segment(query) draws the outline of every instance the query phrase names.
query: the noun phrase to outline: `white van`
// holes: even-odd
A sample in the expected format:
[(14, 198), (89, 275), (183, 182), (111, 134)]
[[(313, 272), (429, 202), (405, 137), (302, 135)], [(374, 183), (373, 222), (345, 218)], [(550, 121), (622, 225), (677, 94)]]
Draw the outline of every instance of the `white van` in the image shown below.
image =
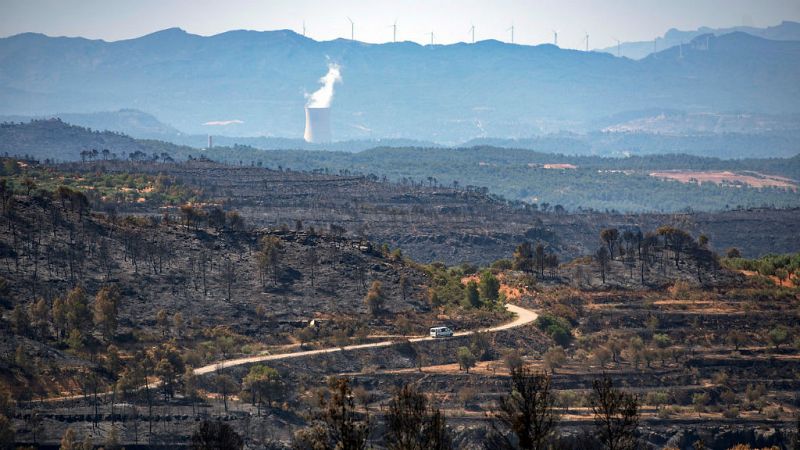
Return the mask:
[(450, 328), (446, 327), (432, 327), (434, 328), (430, 328), (430, 336), (435, 338), (438, 337), (451, 337), (453, 336), (453, 332)]

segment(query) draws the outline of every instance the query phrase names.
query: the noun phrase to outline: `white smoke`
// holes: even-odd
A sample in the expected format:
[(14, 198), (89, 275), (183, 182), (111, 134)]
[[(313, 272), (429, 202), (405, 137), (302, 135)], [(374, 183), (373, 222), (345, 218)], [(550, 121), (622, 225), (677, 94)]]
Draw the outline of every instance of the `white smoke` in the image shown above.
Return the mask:
[(234, 120), (229, 120), (211, 121), (203, 123), (204, 126), (224, 126), (236, 124), (242, 124), (245, 122), (244, 121), (236, 119), (232, 119)]
[(319, 81), (322, 85), (318, 90), (311, 94), (306, 94), (307, 101), (306, 106), (312, 108), (326, 108), (330, 107), (334, 92), (334, 83), (342, 81), (339, 65), (334, 63), (328, 63), (328, 71), (326, 75), (322, 77)]

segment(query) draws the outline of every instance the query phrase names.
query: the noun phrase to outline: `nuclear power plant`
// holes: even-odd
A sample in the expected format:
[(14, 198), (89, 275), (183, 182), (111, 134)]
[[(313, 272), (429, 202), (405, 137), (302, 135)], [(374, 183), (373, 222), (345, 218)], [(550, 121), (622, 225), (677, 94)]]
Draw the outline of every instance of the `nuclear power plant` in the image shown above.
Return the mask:
[(307, 106), (305, 109), (306, 123), (305, 125), (304, 140), (310, 143), (324, 143), (331, 142), (330, 111), (330, 107), (311, 107)]

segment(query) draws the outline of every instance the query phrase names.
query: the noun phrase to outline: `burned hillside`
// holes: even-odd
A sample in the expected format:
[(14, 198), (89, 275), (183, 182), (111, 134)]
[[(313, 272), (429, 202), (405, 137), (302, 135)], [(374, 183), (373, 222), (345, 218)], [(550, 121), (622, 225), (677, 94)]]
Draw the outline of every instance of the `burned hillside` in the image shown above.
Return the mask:
[[(611, 227), (633, 230), (654, 229), (662, 225), (674, 225), (697, 235), (706, 234), (717, 252), (736, 246), (743, 254), (753, 257), (768, 253), (800, 250), (800, 243), (791, 237), (800, 233), (797, 209), (753, 209), (673, 214), (623, 214), (592, 211), (566, 211), (558, 205), (543, 205), (536, 210), (526, 203), (508, 201), (488, 194), (485, 189), (472, 186), (443, 187), (434, 179), (390, 183), (373, 176), (268, 169), (256, 167), (224, 165), (206, 161), (191, 161), (184, 163), (153, 163), (110, 161), (83, 164), (77, 163), (58, 166), (60, 170), (82, 173), (115, 173), (138, 172), (173, 178), (204, 201), (218, 203), (237, 210), (252, 223), (259, 226), (293, 225), (298, 221), (317, 228), (326, 228), (333, 224), (343, 228), (347, 235), (402, 248), (407, 255), (421, 262), (442, 261), (448, 264), (462, 263), (487, 264), (512, 252), (516, 245), (524, 241), (541, 241), (565, 259), (592, 254), (599, 244), (596, 237), (602, 229)], [(157, 208), (127, 203), (122, 208), (149, 214), (161, 213)]]

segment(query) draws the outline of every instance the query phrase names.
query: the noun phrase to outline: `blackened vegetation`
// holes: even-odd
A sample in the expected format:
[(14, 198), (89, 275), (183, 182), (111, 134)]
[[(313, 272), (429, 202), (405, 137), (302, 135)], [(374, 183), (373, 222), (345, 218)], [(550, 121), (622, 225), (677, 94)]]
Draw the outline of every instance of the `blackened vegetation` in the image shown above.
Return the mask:
[(633, 450), (639, 447), (636, 434), (639, 423), (638, 401), (635, 395), (615, 389), (611, 380), (607, 375), (602, 378), (593, 382), (593, 391), (591, 395), (591, 406), (594, 417), (597, 439), (605, 450)]
[(441, 410), (430, 404), (430, 400), (412, 384), (405, 384), (397, 392), (389, 404), (389, 410), (386, 417), (387, 439), (387, 448), (391, 450), (446, 450), (452, 448), (452, 438), (446, 425), (444, 415)]
[(328, 393), (320, 393), (319, 402), (320, 408), (312, 417), (311, 426), (298, 432), (294, 437), (293, 448), (297, 450), (363, 450), (367, 448), (370, 431), (370, 422), (368, 416), (357, 411), (353, 394), (349, 379), (335, 377), (330, 380)]
[(522, 366), (511, 367), (511, 376), (510, 394), (500, 399), (496, 420), (493, 423), (493, 432), (485, 444), (486, 449), (509, 449), (544, 450), (552, 447), (556, 433), (559, 416), (557, 412), (557, 397), (551, 386), (551, 379), (550, 374), (533, 372), (530, 368)]
[(220, 421), (202, 421), (195, 432), (191, 437), (191, 448), (194, 450), (240, 450), (244, 444), (242, 439), (231, 426)]
[[(111, 357), (111, 346), (127, 355), (153, 345), (161, 353), (169, 340), (177, 357), (157, 355), (144, 375), (158, 374), (166, 381), (162, 388), (171, 394), (176, 376), (183, 373), (184, 352), (191, 350), (190, 365), (243, 353), (241, 346), (256, 343), (285, 343), (315, 318), (326, 325), (310, 330), (311, 341), (343, 331), (346, 340), (371, 321), (373, 331), (393, 328), (393, 315), (381, 315), (370, 320), (370, 309), (362, 301), (375, 281), (380, 283), (382, 313), (403, 313), (409, 323), (416, 324), (415, 317), (432, 313), (424, 298), (426, 275), (398, 258), (390, 258), (368, 241), (353, 240), (324, 230), (253, 229), (245, 226), (239, 215), (230, 210), (221, 215), (197, 206), (185, 206), (179, 216), (124, 216), (92, 213), (83, 193), (64, 187), (52, 192), (38, 190), (19, 194), (3, 183), (2, 221), (0, 227), (2, 298), (9, 319), (4, 347), (8, 355), (20, 351), (19, 359), (5, 370), (18, 389), (40, 397), (84, 379), (81, 373), (90, 368), (104, 368), (92, 388), (103, 392), (131, 365), (144, 359)], [(37, 348), (45, 352), (33, 362), (27, 358)], [(141, 376), (125, 375), (132, 387)], [(172, 361), (171, 366), (159, 365), (162, 360)]]
[[(706, 234), (718, 248), (739, 247), (747, 256), (800, 250), (800, 243), (788, 237), (800, 233), (800, 226), (795, 219), (798, 210), (740, 209), (718, 212), (646, 213), (634, 214), (581, 210), (565, 211), (562, 206), (545, 203), (535, 208), (531, 204), (499, 198), (478, 187), (464, 184), (442, 185), (433, 178), (418, 180), (407, 179), (387, 183), (377, 176), (355, 175), (346, 170), (335, 175), (326, 170), (303, 172), (280, 168), (276, 170), (257, 167), (238, 167), (198, 160), (182, 163), (105, 161), (57, 166), (69, 171), (136, 172), (165, 176), (178, 182), (187, 190), (201, 192), (203, 201), (222, 204), (237, 211), (253, 225), (275, 227), (302, 222), (307, 228), (328, 229), (333, 223), (345, 234), (401, 248), (409, 257), (422, 262), (440, 261), (457, 264), (467, 261), (481, 265), (508, 256), (521, 241), (542, 242), (548, 251), (567, 259), (589, 254), (597, 247), (596, 235), (604, 228), (651, 230), (666, 224), (672, 224), (695, 235)], [(118, 207), (157, 213), (146, 205), (129, 204)], [(760, 229), (759, 233), (749, 233), (753, 229)]]

